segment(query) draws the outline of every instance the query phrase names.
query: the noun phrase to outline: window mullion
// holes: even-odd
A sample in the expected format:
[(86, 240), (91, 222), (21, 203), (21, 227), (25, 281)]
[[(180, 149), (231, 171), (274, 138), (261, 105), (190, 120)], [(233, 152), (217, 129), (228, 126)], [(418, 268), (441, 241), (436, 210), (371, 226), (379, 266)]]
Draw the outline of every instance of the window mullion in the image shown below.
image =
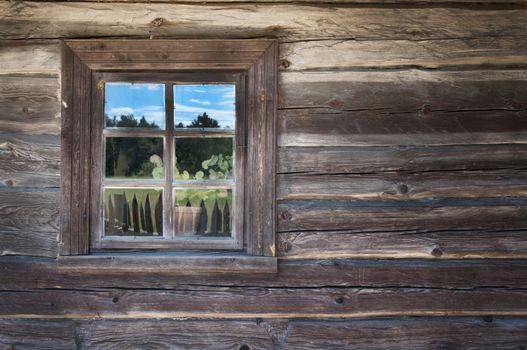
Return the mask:
[(173, 239), (174, 233), (172, 214), (172, 184), (175, 152), (174, 151), (175, 143), (173, 138), (174, 134), (174, 109), (173, 84), (170, 82), (165, 84), (165, 116), (166, 120), (165, 125), (164, 155), (165, 163), (165, 171), (164, 202), (164, 214), (163, 235), (165, 239)]

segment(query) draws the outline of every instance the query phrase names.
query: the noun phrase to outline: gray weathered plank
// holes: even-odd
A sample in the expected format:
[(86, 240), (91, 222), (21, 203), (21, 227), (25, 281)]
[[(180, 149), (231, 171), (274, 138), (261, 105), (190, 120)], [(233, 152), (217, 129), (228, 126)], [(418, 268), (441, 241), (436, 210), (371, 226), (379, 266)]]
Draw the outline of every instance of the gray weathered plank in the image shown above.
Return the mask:
[(527, 196), (527, 170), (505, 170), (499, 171), (484, 170), (480, 171), (463, 171), (402, 173), (394, 172), (388, 172), (380, 174), (301, 175), (291, 174), (278, 176), (277, 196), (278, 200), (302, 200), (317, 199), (340, 200), (401, 200), (431, 198), (444, 198), (513, 197)]
[[(52, 233), (58, 233), (59, 225), (59, 191), (54, 189), (42, 191), (0, 191), (0, 223), (1, 231), (15, 233), (29, 232)], [(39, 245), (36, 241), (34, 245)]]
[[(0, 258), (0, 268), (3, 278), (0, 284), (0, 289), (7, 290), (46, 288), (78, 289), (97, 288), (145, 288), (172, 289), (184, 286), (235, 286), (288, 287), (322, 287), (326, 286), (345, 287), (406, 287), (433, 288), (464, 288), (489, 287), (527, 288), (527, 260), (418, 260), (414, 259), (384, 260), (363, 259), (359, 260), (310, 260), (280, 259), (278, 272), (274, 276), (262, 275), (215, 274), (204, 278), (200, 275), (178, 275), (176, 279), (172, 273), (151, 272), (147, 274), (140, 273), (110, 274), (85, 274), (59, 270), (55, 259), (6, 256)], [(333, 242), (329, 233), (324, 241), (321, 233), (318, 238), (311, 238), (313, 243), (328, 243), (329, 254), (334, 254), (337, 246), (337, 239), (341, 239), (346, 247), (349, 238), (335, 236)], [(291, 254), (302, 253), (302, 241), (300, 238), (289, 246)], [(283, 239), (279, 248), (284, 256), (287, 242)], [(382, 242), (371, 237), (370, 242), (377, 242), (382, 250)], [(358, 249), (364, 248), (367, 254), (369, 249), (358, 243)], [(311, 254), (306, 243), (305, 255)], [(336, 255), (344, 253), (342, 248)], [(425, 244), (426, 248), (430, 251), (431, 247)], [(286, 238), (286, 234), (282, 234), (281, 238)]]
[[(364, 232), (342, 231), (307, 232), (283, 232), (278, 234), (278, 255), (283, 258), (302, 259), (359, 258), (397, 258), (460, 259), (473, 258), (480, 259), (527, 258), (527, 244), (525, 238), (525, 230), (515, 231), (481, 230), (451, 231), (429, 232), (423, 231), (403, 231), (405, 225), (401, 224), (400, 228), (394, 228), (395, 232)], [(452, 220), (452, 227), (456, 227), (460, 224)], [(508, 220), (504, 219), (500, 224), (506, 226)], [(416, 213), (414, 218), (421, 214)], [(492, 212), (489, 216), (496, 214)]]
[(76, 324), (72, 321), (17, 320), (0, 320), (0, 347), (4, 349), (63, 350), (69, 350), (77, 348), (76, 341)]
[(23, 138), (19, 135), (14, 134), (0, 133), (0, 186), (15, 187), (60, 187), (60, 146), (58, 143), (58, 136), (51, 136), (40, 139), (39, 137), (27, 136)]
[(56, 258), (58, 251), (58, 247), (57, 232), (22, 231), (15, 232), (11, 231), (5, 231), (0, 228), (0, 255), (4, 256), (7, 255), (35, 256), (48, 257)]
[(435, 111), (506, 110), (526, 110), (524, 95), (527, 90), (527, 70), (486, 70), (426, 71), (411, 69), (408, 70), (380, 71), (336, 71), (314, 72), (284, 72), (280, 75), (281, 97), (280, 108), (327, 108), (339, 111), (351, 111), (372, 110), (378, 113), (401, 112), (418, 112), (424, 116), (429, 116)]
[(435, 111), (424, 113), (417, 111), (410, 112), (354, 111), (341, 112), (310, 109), (283, 110), (279, 114), (279, 121), (281, 128), (278, 141), (281, 146), (347, 146), (422, 146), (482, 144), (488, 144), (527, 143), (527, 111), (489, 110)]
[(281, 349), (287, 350), (300, 349), (377, 349), (389, 347), (394, 350), (421, 349), (465, 349), (469, 350), (492, 349), (506, 349), (510, 350), (520, 348), (527, 342), (527, 323), (524, 319), (516, 318), (510, 319), (485, 317), (483, 318), (433, 318), (358, 320), (341, 322), (335, 321), (316, 322), (310, 321), (294, 321), (289, 323), (287, 328), (286, 339)]
[(60, 83), (56, 75), (18, 75), (16, 76), (2, 76), (0, 80), (0, 130), (7, 132), (22, 132), (36, 134), (60, 134), (60, 100), (59, 95)]
[(525, 37), (494, 37), (414, 41), (410, 40), (361, 41), (353, 40), (334, 40), (285, 43), (281, 46), (282, 69), (290, 71), (312, 70), (359, 69), (371, 68), (376, 69), (400, 67), (415, 67), (431, 69), (471, 66), (521, 66), (527, 62), (527, 41)]
[(37, 74), (58, 75), (60, 72), (60, 48), (58, 40), (20, 40), (14, 41), (4, 40), (0, 40), (0, 61), (2, 64), (0, 68), (0, 75), (15, 74)]
[(358, 174), (390, 172), (445, 171), (456, 171), (490, 169), (502, 170), (527, 169), (527, 145), (517, 144), (507, 144), (505, 145), (480, 145), (433, 147), (428, 146), (416, 147), (322, 147), (318, 148), (308, 147), (280, 147), (278, 154), (278, 174)]
[(526, 8), (506, 8), (481, 7), (478, 12), (469, 7), (403, 7), (399, 8), (359, 7), (314, 6), (282, 4), (278, 5), (250, 4), (212, 5), (164, 4), (116, 3), (109, 7), (105, 4), (56, 2), (51, 3), (19, 2), (14, 5), (7, 3), (0, 4), (0, 38), (36, 38), (134, 36), (148, 37), (152, 35), (156, 37), (243, 37), (272, 36), (287, 40), (336, 39), (434, 39), (479, 37), (486, 36), (524, 36), (527, 23)]
[(334, 201), (330, 200), (288, 201), (279, 202), (278, 212), (279, 214), (278, 231), (331, 230), (352, 230), (357, 232), (372, 231), (381, 232), (385, 231), (422, 230), (430, 231), (455, 229), (460, 230), (483, 229), (526, 229), (525, 217), (527, 213), (526, 198), (520, 198), (516, 200), (459, 200), (420, 200), (400, 202), (360, 201)]
[(477, 316), (481, 315), (510, 316), (527, 316), (527, 292), (523, 290), (491, 289), (457, 290), (397, 288), (393, 289), (327, 288), (307, 289), (235, 288), (189, 288), (182, 290), (99, 290), (95, 291), (81, 290), (40, 290), (6, 291), (0, 292), (0, 317), (5, 318), (103, 318), (114, 319), (191, 317), (195, 318), (223, 318), (227, 319), (255, 317), (286, 318), (292, 317), (321, 318), (344, 318), (348, 317), (432, 315), (437, 316)]

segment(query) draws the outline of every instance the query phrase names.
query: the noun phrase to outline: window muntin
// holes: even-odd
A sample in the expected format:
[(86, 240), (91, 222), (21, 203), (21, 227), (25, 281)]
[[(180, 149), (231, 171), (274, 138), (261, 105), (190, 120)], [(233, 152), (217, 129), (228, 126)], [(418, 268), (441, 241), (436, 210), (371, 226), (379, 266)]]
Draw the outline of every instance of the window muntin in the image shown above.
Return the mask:
[(238, 120), (243, 117), (236, 108), (242, 98), (237, 92), (243, 91), (239, 78), (232, 81), (181, 81), (177, 79), (161, 81), (133, 81), (133, 73), (120, 75), (114, 74), (108, 78), (116, 80), (104, 82), (104, 124), (102, 132), (102, 141), (104, 172), (101, 183), (102, 215), (101, 225), (95, 233), (98, 237), (95, 247), (117, 249), (138, 248), (243, 249), (243, 174), (242, 163), (243, 152), (236, 152), (236, 146), (245, 133), (236, 128)]

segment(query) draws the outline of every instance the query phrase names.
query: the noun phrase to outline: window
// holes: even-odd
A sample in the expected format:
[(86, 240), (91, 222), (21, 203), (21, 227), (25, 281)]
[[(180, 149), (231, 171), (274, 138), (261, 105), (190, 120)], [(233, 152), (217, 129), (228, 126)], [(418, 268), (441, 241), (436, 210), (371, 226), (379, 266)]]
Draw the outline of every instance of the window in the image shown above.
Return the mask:
[(245, 270), (252, 271), (275, 269), (274, 250), (275, 214), (275, 134), (277, 43), (271, 40), (163, 40), (115, 41), (71, 40), (63, 44), (63, 71), (62, 156), (61, 261), (70, 269), (91, 263), (99, 270), (105, 268), (105, 261), (112, 261), (108, 269), (142, 268), (152, 258), (157, 265), (162, 258), (173, 269), (181, 260), (188, 270), (190, 260), (201, 271)]

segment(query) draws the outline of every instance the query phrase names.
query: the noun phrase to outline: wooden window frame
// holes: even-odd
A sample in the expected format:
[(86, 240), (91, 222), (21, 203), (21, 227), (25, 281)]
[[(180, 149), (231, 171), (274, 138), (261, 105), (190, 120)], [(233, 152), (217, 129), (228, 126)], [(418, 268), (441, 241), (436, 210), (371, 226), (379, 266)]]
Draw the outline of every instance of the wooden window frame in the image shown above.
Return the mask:
[[(276, 206), (275, 196), (276, 118), (278, 46), (276, 40), (259, 39), (255, 40), (65, 40), (62, 45), (62, 101), (61, 226), (59, 267), (89, 271), (142, 271), (150, 265), (157, 269), (161, 258), (167, 271), (184, 273), (221, 272), (276, 272), (275, 246)], [(219, 247), (213, 254), (185, 250), (202, 248), (195, 245), (187, 246), (169, 241), (140, 248), (172, 250), (168, 257), (157, 252), (109, 253), (98, 253), (98, 248), (113, 248), (100, 246), (93, 233), (94, 225), (100, 225), (100, 192), (101, 184), (93, 174), (93, 169), (101, 169), (100, 142), (93, 142), (101, 136), (102, 121), (94, 116), (104, 102), (101, 85), (104, 85), (104, 76), (118, 75), (133, 71), (134, 79), (148, 81), (163, 74), (190, 81), (203, 79), (203, 74), (211, 76), (236, 76), (245, 98), (236, 104), (245, 114), (245, 138), (236, 138), (236, 147), (245, 151), (245, 156), (240, 161), (245, 173), (243, 185), (243, 232), (245, 243), (238, 238), (235, 247)], [(220, 252), (224, 249), (241, 249), (237, 252)], [(115, 245), (120, 248), (139, 248), (134, 245), (125, 247)], [(197, 262), (192, 266), (189, 261)]]

